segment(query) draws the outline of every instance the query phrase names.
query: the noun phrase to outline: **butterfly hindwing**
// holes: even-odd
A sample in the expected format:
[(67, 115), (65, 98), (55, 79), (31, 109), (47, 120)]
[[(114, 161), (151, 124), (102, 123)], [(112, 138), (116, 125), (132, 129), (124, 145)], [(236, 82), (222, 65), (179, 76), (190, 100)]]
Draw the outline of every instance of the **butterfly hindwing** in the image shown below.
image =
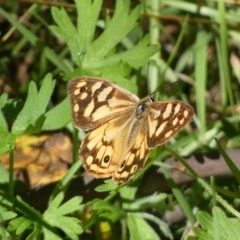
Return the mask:
[(88, 132), (87, 136), (86, 136), (81, 145), (79, 153), (80, 157), (83, 161), (83, 165), (87, 171), (96, 177), (107, 177), (112, 176), (118, 167), (120, 163), (125, 151), (127, 151), (132, 143), (128, 143), (128, 140), (130, 137), (131, 132), (129, 128), (129, 124), (131, 121), (131, 114), (125, 113), (124, 117), (118, 118), (113, 119), (93, 130)]
[(145, 126), (142, 126), (138, 131), (136, 136), (133, 141), (133, 143), (131, 147), (127, 153), (123, 155), (123, 157), (120, 162), (120, 163), (117, 168), (113, 175), (113, 180), (118, 183), (119, 182), (128, 182), (129, 178), (141, 169), (144, 165), (146, 161), (149, 154), (149, 149), (148, 147), (146, 130)]

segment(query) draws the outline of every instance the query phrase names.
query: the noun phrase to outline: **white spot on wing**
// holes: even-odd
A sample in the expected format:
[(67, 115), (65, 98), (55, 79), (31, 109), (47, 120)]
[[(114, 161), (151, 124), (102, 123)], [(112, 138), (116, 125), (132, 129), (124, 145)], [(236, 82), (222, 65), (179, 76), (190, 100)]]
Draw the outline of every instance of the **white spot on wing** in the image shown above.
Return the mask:
[(87, 106), (83, 114), (85, 117), (89, 117), (91, 115), (94, 108), (94, 101), (92, 100)]
[(74, 93), (72, 94), (77, 95), (80, 93), (80, 89), (78, 87), (75, 91), (74, 89)]
[(86, 82), (84, 80), (83, 82), (79, 82), (76, 86), (77, 88), (81, 88), (81, 87), (86, 85)]
[(132, 164), (134, 160), (135, 155), (133, 154), (131, 154), (129, 158), (127, 160), (127, 165), (132, 165)]
[(183, 117), (180, 121), (180, 125), (182, 125), (184, 123), (184, 119)]
[(173, 121), (173, 126), (175, 126), (178, 122), (178, 118), (176, 117)]
[(149, 134), (151, 138), (155, 133), (157, 127), (158, 121), (156, 120), (152, 121), (149, 121), (150, 125), (149, 123)]
[(187, 118), (187, 117), (189, 114), (189, 113), (186, 109), (184, 112), (184, 117)]
[(170, 137), (171, 136), (173, 131), (172, 130), (168, 131), (165, 135), (165, 139)]
[(97, 137), (92, 140), (87, 144), (87, 148), (90, 150), (92, 150), (101, 139), (102, 136), (100, 134), (99, 137)]
[(112, 88), (110, 87), (108, 87), (102, 91), (98, 96), (98, 101), (101, 101), (99, 102), (104, 101), (106, 100), (108, 95), (112, 90)]
[(163, 114), (163, 119), (165, 119), (170, 116), (172, 108), (172, 104), (170, 103), (168, 103), (165, 111)]
[(163, 122), (160, 126), (156, 132), (156, 136), (159, 136), (160, 134), (164, 129), (167, 123), (168, 122)]
[(106, 148), (106, 146), (102, 145), (97, 154), (96, 159), (102, 159), (101, 164), (102, 166), (107, 165), (109, 165), (105, 163), (103, 157), (104, 159)]
[(144, 145), (141, 146), (140, 151), (140, 158), (142, 161), (145, 156), (146, 150), (145, 152), (145, 147), (144, 147), (145, 143), (143, 143)]
[(87, 160), (86, 158), (86, 163), (88, 166), (92, 164), (93, 160), (93, 157), (92, 156), (88, 156)]
[(178, 103), (175, 108), (174, 111), (174, 116), (178, 113), (179, 113), (181, 107), (182, 106)]
[(93, 120), (94, 121), (95, 121), (104, 117), (106, 117), (106, 115), (115, 113), (116, 112), (120, 112), (126, 110), (126, 108), (125, 107), (111, 108), (111, 109), (106, 105), (104, 105), (97, 109), (96, 110), (93, 114), (92, 116)]
[(89, 95), (85, 92), (81, 94), (80, 99), (82, 100), (84, 99)]
[(73, 110), (74, 112), (78, 112), (79, 110), (79, 104), (77, 103), (75, 104), (74, 105)]
[(125, 179), (126, 178), (130, 175), (129, 174), (127, 171), (125, 171), (121, 174), (121, 178)]
[(102, 86), (102, 83), (100, 82), (96, 82), (94, 85), (93, 84), (91, 89), (93, 93)]

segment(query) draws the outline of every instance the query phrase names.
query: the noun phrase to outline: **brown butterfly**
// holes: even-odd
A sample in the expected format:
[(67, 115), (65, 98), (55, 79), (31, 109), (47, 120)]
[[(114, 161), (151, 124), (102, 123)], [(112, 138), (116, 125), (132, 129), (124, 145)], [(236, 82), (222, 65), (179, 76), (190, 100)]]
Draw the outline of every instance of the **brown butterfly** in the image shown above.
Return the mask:
[(193, 107), (181, 101), (176, 100), (170, 101), (154, 101), (153, 95), (148, 96), (140, 100), (137, 96), (113, 83), (102, 79), (86, 76), (81, 76), (73, 79), (69, 82), (68, 89), (70, 96), (72, 115), (73, 121), (76, 127), (88, 132), (80, 147), (79, 154), (85, 168), (87, 172), (98, 178), (103, 178), (112, 177), (116, 183), (127, 182), (129, 178), (143, 167), (148, 157), (150, 149), (162, 144), (179, 131), (190, 121), (194, 113)]

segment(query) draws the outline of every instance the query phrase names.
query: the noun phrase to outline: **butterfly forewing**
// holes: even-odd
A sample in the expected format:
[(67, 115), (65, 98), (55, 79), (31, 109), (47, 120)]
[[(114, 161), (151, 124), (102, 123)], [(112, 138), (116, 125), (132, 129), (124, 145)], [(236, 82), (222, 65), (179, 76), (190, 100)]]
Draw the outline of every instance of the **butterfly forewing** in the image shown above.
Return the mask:
[(194, 113), (193, 108), (189, 105), (181, 101), (175, 100), (173, 101), (160, 101), (154, 102), (149, 105), (148, 114), (148, 147), (153, 148), (164, 143), (165, 142), (183, 128), (191, 119)]
[(68, 92), (70, 96), (72, 115), (73, 120), (76, 127), (85, 130), (90, 130), (95, 128), (103, 124), (109, 120), (121, 116), (125, 112), (132, 111), (132, 107), (139, 101), (139, 98), (122, 88), (113, 83), (101, 79), (90, 77), (86, 77), (77, 77), (70, 81), (68, 87)]
[(129, 178), (143, 167), (149, 154), (150, 149), (162, 144), (175, 134), (188, 123), (193, 116), (194, 112), (192, 107), (180, 101), (159, 101), (153, 102), (153, 96), (147, 97), (141, 100), (136, 96), (115, 84), (102, 79), (90, 77), (76, 77), (68, 84), (68, 90), (70, 97), (73, 121), (76, 127), (85, 130), (90, 130), (81, 144), (79, 152), (80, 157), (87, 172), (96, 177), (102, 178), (111, 177), (116, 183), (123, 182), (127, 182)]

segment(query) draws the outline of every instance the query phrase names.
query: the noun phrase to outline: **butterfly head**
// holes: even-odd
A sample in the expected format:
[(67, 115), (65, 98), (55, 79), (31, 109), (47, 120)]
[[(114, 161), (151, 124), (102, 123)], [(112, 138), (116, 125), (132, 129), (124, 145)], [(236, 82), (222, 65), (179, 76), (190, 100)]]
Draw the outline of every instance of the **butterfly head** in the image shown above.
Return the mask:
[(136, 109), (136, 114), (137, 118), (141, 118), (143, 113), (145, 112), (149, 105), (150, 104), (155, 101), (154, 96), (155, 95), (150, 95), (140, 101)]

